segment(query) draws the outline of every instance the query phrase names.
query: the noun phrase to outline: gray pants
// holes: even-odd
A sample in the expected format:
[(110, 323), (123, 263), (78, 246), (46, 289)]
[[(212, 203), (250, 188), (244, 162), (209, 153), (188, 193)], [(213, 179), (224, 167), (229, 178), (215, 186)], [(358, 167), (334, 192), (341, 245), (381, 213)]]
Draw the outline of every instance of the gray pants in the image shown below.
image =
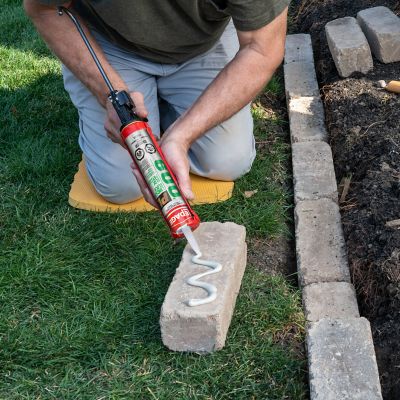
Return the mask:
[[(138, 91), (143, 93), (146, 107), (149, 113), (149, 122), (154, 134), (159, 137), (160, 127), (164, 130), (181, 114), (192, 105), (219, 72), (234, 56), (238, 50), (238, 42), (235, 29), (230, 23), (221, 38), (211, 50), (184, 63), (171, 65), (151, 62), (110, 43), (96, 33), (93, 33), (111, 65), (116, 69), (131, 91)], [(105, 119), (105, 110), (83, 84), (64, 66), (63, 70), (64, 84), (79, 114), (79, 122), (80, 130), (79, 143), (83, 152), (88, 174), (98, 193), (110, 202), (123, 204), (141, 197), (140, 189), (130, 169), (131, 158), (128, 152), (121, 146), (111, 141), (107, 136), (103, 126)], [(192, 145), (189, 151), (191, 173), (218, 180), (234, 180), (248, 172), (255, 157), (255, 144), (253, 134), (253, 123), (248, 105), (231, 118), (207, 132)]]

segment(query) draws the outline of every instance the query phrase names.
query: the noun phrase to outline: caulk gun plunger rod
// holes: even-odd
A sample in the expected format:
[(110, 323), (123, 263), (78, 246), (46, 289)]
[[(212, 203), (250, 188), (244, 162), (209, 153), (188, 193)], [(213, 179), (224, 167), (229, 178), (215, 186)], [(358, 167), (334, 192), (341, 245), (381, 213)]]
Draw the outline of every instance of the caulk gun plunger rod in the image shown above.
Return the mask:
[(62, 6), (58, 6), (58, 13), (60, 16), (64, 13), (66, 13), (72, 21), (76, 27), (80, 35), (89, 51), (105, 82), (107, 86), (111, 93), (115, 91), (110, 81), (99, 60), (90, 43), (79, 22), (71, 12), (66, 8)]

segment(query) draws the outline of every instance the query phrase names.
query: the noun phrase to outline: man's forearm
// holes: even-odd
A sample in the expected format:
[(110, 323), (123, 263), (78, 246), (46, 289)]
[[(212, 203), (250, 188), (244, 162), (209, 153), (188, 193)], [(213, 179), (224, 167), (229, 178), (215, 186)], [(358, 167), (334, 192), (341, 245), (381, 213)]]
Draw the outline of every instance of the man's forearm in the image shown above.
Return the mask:
[[(54, 53), (95, 96), (104, 107), (107, 100), (107, 95), (109, 91), (96, 66), (92, 58), (73, 23), (67, 15), (59, 16), (55, 7), (41, 5), (36, 0), (24, 0), (24, 6), (28, 15), (47, 44)], [(90, 35), (87, 28), (82, 24), (84, 29), (110, 80), (116, 89), (126, 89), (126, 86), (119, 75), (110, 65), (106, 59), (101, 49)]]
[(198, 138), (210, 129), (229, 118), (251, 101), (270, 79), (282, 60), (284, 52), (284, 46), (286, 31), (286, 10), (279, 17), (268, 26), (258, 32), (240, 33), (241, 47), (234, 59), (224, 68), (193, 105), (176, 121), (170, 133), (188, 148)]
[(229, 118), (250, 102), (271, 78), (277, 66), (275, 63), (271, 63), (250, 49), (246, 49), (241, 51), (230, 64), (228, 64), (190, 109), (178, 120), (174, 127), (185, 140), (188, 146), (203, 134), (210, 129)]

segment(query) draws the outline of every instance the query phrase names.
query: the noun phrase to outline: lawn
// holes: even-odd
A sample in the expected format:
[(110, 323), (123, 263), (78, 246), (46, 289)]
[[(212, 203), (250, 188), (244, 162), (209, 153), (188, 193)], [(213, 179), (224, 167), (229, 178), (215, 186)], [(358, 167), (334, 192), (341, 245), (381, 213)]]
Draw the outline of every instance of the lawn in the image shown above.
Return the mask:
[[(63, 88), (59, 62), (52, 56), (35, 32), (17, 0), (4, 0), (0, 15), (0, 244), (0, 399), (305, 399), (306, 393), (304, 356), (297, 351), (303, 340), (304, 322), (298, 290), (280, 275), (269, 275), (248, 264), (225, 349), (206, 356), (172, 353), (162, 346), (158, 322), (161, 304), (180, 259), (184, 243), (174, 244), (161, 217), (156, 213), (93, 213), (76, 210), (67, 205), (68, 192), (81, 155), (77, 142), (78, 128), (77, 114)], [(262, 145), (251, 173), (237, 182), (232, 200), (222, 203), (195, 208), (203, 221), (232, 221), (246, 226), (249, 239), (288, 235), (286, 224), (290, 216), (290, 197), (285, 188), (288, 146), (283, 139), (274, 137), (272, 127), (285, 123), (255, 102), (254, 109), (257, 139)], [(283, 90), (280, 81), (276, 78), (266, 90), (273, 96)], [(259, 190), (249, 199), (242, 194), (247, 190)]]

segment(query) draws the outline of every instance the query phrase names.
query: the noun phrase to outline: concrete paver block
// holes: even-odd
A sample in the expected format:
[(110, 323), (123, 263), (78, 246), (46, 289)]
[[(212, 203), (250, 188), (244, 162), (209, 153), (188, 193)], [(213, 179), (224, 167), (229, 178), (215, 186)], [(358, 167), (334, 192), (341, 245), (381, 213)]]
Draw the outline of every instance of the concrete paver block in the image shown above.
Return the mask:
[(313, 200), (321, 198), (330, 198), (336, 202), (337, 200), (337, 188), (332, 156), (330, 147), (327, 143), (316, 141), (312, 142), (292, 143), (292, 156), (294, 187), (294, 195), (296, 203), (302, 200)]
[(308, 331), (307, 340), (309, 359), (310, 400), (377, 400), (382, 399), (378, 371), (369, 322), (364, 318), (348, 318), (346, 319), (324, 319), (312, 324)]
[(355, 18), (351, 17), (345, 17), (331, 21), (325, 25), (325, 30), (329, 48), (335, 63), (338, 72), (341, 77), (347, 77), (356, 72), (366, 73), (373, 68), (373, 63), (370, 49), (366, 38)]
[(308, 285), (303, 288), (303, 306), (307, 321), (316, 322), (324, 318), (334, 318), (334, 319), (358, 317), (360, 316), (358, 308), (355, 290), (352, 284), (345, 282), (325, 282), (321, 283), (316, 283)]
[(395, 15), (389, 8), (382, 6), (361, 10), (357, 15), (357, 20), (364, 33), (368, 40), (372, 52), (381, 62), (385, 63), (396, 62), (400, 61), (400, 18)]
[(311, 38), (310, 34), (292, 34), (286, 36), (285, 52), (284, 63), (287, 64), (293, 62), (299, 62), (314, 63), (313, 52)]
[(285, 91), (287, 99), (295, 97), (308, 96), (319, 96), (319, 89), (314, 66), (314, 63), (299, 62), (293, 62), (284, 65), (284, 69)]
[(206, 297), (207, 293), (203, 289), (191, 286), (186, 283), (187, 279), (196, 274), (207, 270), (207, 267), (193, 264), (190, 260), (194, 254), (188, 244), (185, 248), (182, 259), (167, 293), (161, 311), (160, 321), (162, 340), (165, 346), (172, 350), (177, 351), (205, 353), (221, 349), (224, 345), (246, 264), (247, 250), (245, 240), (246, 234), (245, 227), (232, 223), (204, 222), (194, 233), (205, 259), (217, 261), (222, 264), (222, 271), (203, 278), (202, 281), (211, 283), (217, 287), (218, 294), (216, 300), (210, 303), (190, 308), (186, 303), (189, 299)]
[(327, 134), (325, 124), (324, 110), (322, 102), (319, 96), (313, 96), (311, 97), (297, 97), (288, 100), (288, 109), (290, 125), (291, 139), (292, 143), (308, 141), (327, 141)]
[(320, 199), (312, 201), (302, 201), (297, 204), (295, 208), (295, 225), (297, 266), (300, 285), (303, 286), (313, 283), (328, 282), (350, 282), (349, 272), (339, 209), (337, 204), (330, 199)]

